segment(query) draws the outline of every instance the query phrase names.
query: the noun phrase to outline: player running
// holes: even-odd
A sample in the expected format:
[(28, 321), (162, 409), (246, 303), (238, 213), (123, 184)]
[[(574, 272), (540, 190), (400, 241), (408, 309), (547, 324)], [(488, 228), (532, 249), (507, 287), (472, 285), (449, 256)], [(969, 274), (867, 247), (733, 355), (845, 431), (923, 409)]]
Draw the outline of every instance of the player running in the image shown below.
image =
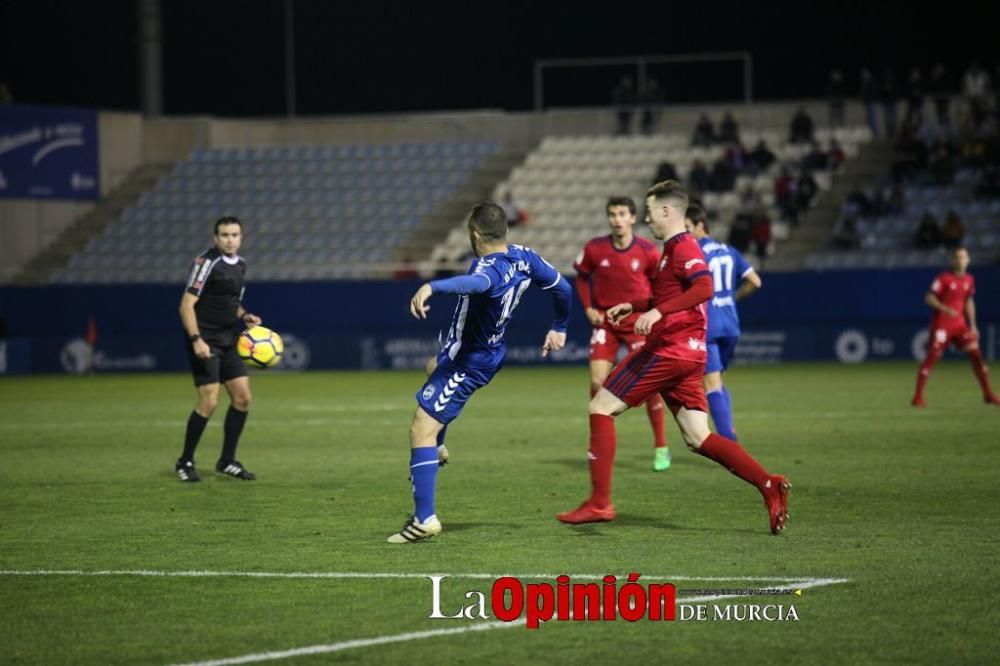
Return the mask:
[(623, 303), (610, 308), (607, 314), (611, 321), (617, 321), (636, 311), (644, 311), (635, 323), (636, 333), (648, 335), (646, 345), (628, 356), (614, 369), (590, 404), (590, 447), (588, 452), (592, 489), (591, 496), (576, 509), (556, 516), (561, 522), (574, 524), (614, 520), (617, 514), (611, 502), (611, 482), (616, 445), (615, 417), (659, 392), (673, 414), (687, 446), (692, 450), (715, 461), (758, 489), (765, 501), (772, 534), (780, 534), (786, 523), (789, 482), (784, 476), (769, 474), (740, 444), (709, 431), (706, 399), (702, 383), (706, 358), (705, 329), (705, 302), (713, 296), (712, 279), (699, 245), (684, 228), (689, 196), (679, 183), (667, 180), (655, 185), (647, 192), (647, 222), (656, 238), (666, 241), (653, 284), (652, 298), (644, 302)]
[[(594, 396), (601, 387), (617, 360), (619, 351), (623, 346), (630, 352), (642, 347), (646, 339), (634, 331), (634, 323), (640, 314), (635, 312), (614, 325), (606, 317), (607, 308), (622, 302), (647, 300), (651, 294), (651, 279), (655, 274), (660, 252), (655, 244), (634, 234), (633, 228), (636, 221), (636, 205), (629, 196), (612, 196), (606, 202), (606, 214), (611, 231), (610, 235), (596, 237), (587, 243), (574, 265), (578, 273), (575, 281), (578, 296), (593, 328), (590, 343), (590, 398)], [(647, 414), (653, 431), (654, 447), (653, 471), (668, 470), (671, 461), (664, 430), (665, 404), (657, 393), (646, 402)]]
[[(712, 419), (719, 434), (734, 441), (738, 440), (733, 424), (731, 400), (722, 378), (722, 373), (728, 369), (740, 335), (740, 325), (736, 302), (749, 295), (761, 287), (762, 283), (760, 276), (735, 248), (711, 238), (705, 210), (700, 205), (690, 204), (687, 210), (685, 222), (686, 228), (698, 242), (713, 278), (714, 297), (708, 302), (707, 357), (704, 380), (704, 385)], [(739, 279), (739, 286), (734, 290), (735, 281)]]

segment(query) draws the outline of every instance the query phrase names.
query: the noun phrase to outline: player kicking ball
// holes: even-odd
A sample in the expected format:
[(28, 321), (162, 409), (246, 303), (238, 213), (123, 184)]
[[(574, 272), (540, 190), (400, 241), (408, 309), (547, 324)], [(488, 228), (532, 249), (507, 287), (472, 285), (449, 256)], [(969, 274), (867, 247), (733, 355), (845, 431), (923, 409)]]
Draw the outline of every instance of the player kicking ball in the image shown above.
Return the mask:
[(713, 297), (713, 280), (699, 245), (685, 228), (685, 214), (689, 204), (687, 192), (678, 182), (668, 180), (654, 185), (646, 194), (647, 221), (655, 238), (666, 242), (652, 284), (652, 298), (644, 302), (623, 303), (608, 309), (609, 319), (618, 321), (634, 312), (644, 311), (635, 322), (635, 332), (647, 336), (646, 346), (629, 354), (613, 371), (590, 403), (590, 445), (588, 453), (592, 489), (590, 497), (576, 509), (558, 515), (557, 520), (571, 524), (612, 521), (617, 515), (611, 500), (611, 483), (616, 445), (615, 417), (659, 392), (673, 414), (686, 444), (690, 449), (716, 462), (758, 489), (768, 510), (771, 534), (779, 534), (786, 525), (789, 482), (785, 476), (769, 474), (739, 443), (710, 432), (708, 425), (708, 407), (703, 385), (706, 356), (705, 328), (705, 302)]
[(410, 426), (410, 471), (415, 511), (399, 531), (388, 537), (388, 543), (404, 544), (434, 537), (443, 530), (435, 511), (435, 488), (438, 469), (443, 462), (437, 439), (447, 425), (457, 417), (474, 392), (489, 383), (502, 366), (506, 351), (504, 337), (507, 326), (524, 292), (533, 284), (553, 293), (554, 321), (543, 342), (542, 355), (564, 348), (569, 317), (572, 290), (565, 278), (541, 257), (528, 248), (506, 244), (507, 219), (502, 207), (492, 203), (481, 203), (473, 207), (467, 222), (473, 251), (478, 258), (465, 275), (423, 284), (410, 300), (410, 312), (416, 319), (425, 319), (429, 308), (427, 302), (433, 294), (457, 294), (459, 299), (448, 334), (427, 382), (416, 395), (418, 404)]

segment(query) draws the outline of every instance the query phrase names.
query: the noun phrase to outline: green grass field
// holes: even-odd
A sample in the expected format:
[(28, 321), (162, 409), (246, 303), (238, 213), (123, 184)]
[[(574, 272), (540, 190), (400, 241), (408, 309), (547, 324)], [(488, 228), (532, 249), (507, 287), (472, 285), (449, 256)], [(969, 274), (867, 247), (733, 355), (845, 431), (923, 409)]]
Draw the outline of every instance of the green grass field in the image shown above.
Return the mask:
[[(992, 591), (1000, 581), (998, 548), (1000, 409), (985, 407), (966, 363), (939, 364), (928, 388), (929, 409), (917, 411), (908, 406), (916, 366), (902, 363), (856, 367), (821, 365), (737, 368), (729, 378), (741, 440), (768, 469), (789, 475), (793, 483), (788, 530), (773, 538), (759, 493), (713, 463), (685, 450), (673, 422), (668, 427), (675, 463), (667, 473), (651, 473), (651, 442), (644, 409), (620, 417), (615, 489), (619, 520), (605, 525), (570, 527), (555, 522), (555, 513), (574, 507), (587, 494), (586, 368), (506, 369), (473, 400), (448, 432), (452, 463), (439, 474), (437, 511), (446, 529), (440, 538), (404, 547), (384, 543), (411, 511), (406, 432), (422, 377), (416, 373), (255, 374), (255, 401), (238, 457), (260, 478), (253, 484), (216, 476), (212, 471), (221, 443), (224, 402), (203, 438), (198, 460), (205, 483), (181, 484), (172, 474), (194, 393), (185, 375), (7, 378), (0, 383), (0, 663), (175, 664), (258, 655), (254, 660), (290, 663), (589, 663), (583, 659), (694, 663), (996, 663), (1000, 658), (995, 632), (1000, 616)], [(810, 579), (848, 579), (805, 589), (802, 596), (726, 598), (706, 604), (795, 604), (798, 622), (549, 622), (536, 631), (477, 620), (431, 620), (431, 583), (427, 578), (372, 575), (444, 572), (442, 611), (458, 613), (470, 589), (488, 592), (493, 580), (468, 574), (644, 575), (640, 582), (674, 582), (681, 588), (794, 586)], [(355, 577), (253, 577), (236, 573), (355, 573)], [(195, 576), (127, 575), (126, 571), (216, 573)], [(264, 654), (326, 645), (294, 656)]]

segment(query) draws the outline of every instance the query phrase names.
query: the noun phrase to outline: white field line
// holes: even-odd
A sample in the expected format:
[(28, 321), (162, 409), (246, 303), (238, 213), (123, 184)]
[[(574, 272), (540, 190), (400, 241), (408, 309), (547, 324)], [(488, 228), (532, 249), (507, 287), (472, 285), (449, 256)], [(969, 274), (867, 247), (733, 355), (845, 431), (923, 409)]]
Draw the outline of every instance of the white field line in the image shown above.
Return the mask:
[[(532, 580), (543, 579), (554, 580), (560, 575), (568, 575), (571, 580), (600, 580), (608, 574), (503, 573), (391, 572), (284, 572), (191, 570), (186, 571), (138, 570), (68, 570), (41, 569), (37, 570), (0, 570), (0, 576), (125, 576), (148, 577), (220, 577), (334, 579), (427, 579), (433, 576), (444, 576), (457, 579), (487, 579), (494, 580), (501, 577), (513, 577)], [(787, 582), (789, 587), (804, 588), (804, 583), (814, 583), (809, 587), (847, 582), (849, 579), (784, 576), (779, 577), (757, 576), (729, 576), (651, 575), (643, 574), (646, 580), (669, 581), (746, 582)], [(616, 577), (623, 580), (628, 574), (624, 573)]]
[[(72, 570), (0, 570), (0, 576), (124, 576), (147, 577), (214, 577), (344, 579), (426, 579), (432, 576), (445, 576), (458, 579), (496, 579), (507, 575), (522, 579), (555, 579), (558, 574), (504, 574), (470, 573), (435, 574), (392, 572), (262, 572), (216, 571), (103, 570), (95, 571)], [(351, 649), (497, 629), (519, 627), (527, 623), (525, 618), (509, 622), (486, 622), (459, 627), (389, 635), (295, 648), (286, 650), (254, 653), (233, 657), (187, 663), (180, 666), (224, 666), (282, 660), (296, 657), (331, 653)], [(723, 577), (674, 575), (670, 576), (645, 576), (650, 580), (718, 582), (784, 582), (790, 591), (844, 583), (849, 579), (831, 578), (749, 576)], [(678, 598), (677, 603), (699, 603), (743, 596), (735, 594), (719, 594)], [(570, 580), (601, 580), (606, 574), (572, 574)]]

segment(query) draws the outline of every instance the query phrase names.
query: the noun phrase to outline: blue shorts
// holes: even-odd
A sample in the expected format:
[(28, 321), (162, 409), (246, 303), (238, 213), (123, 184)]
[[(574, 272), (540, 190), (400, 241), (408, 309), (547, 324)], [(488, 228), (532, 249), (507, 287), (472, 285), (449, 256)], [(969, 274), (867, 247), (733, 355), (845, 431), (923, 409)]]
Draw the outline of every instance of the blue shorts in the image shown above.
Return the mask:
[(501, 366), (483, 368), (466, 366), (446, 357), (438, 359), (438, 366), (421, 389), (416, 395), (417, 402), (424, 411), (434, 419), (446, 425), (456, 418), (476, 390), (488, 384), (499, 370)]
[(723, 337), (707, 340), (707, 357), (705, 373), (720, 372), (725, 371), (728, 367), (732, 359), (739, 336), (733, 336), (729, 337)]

